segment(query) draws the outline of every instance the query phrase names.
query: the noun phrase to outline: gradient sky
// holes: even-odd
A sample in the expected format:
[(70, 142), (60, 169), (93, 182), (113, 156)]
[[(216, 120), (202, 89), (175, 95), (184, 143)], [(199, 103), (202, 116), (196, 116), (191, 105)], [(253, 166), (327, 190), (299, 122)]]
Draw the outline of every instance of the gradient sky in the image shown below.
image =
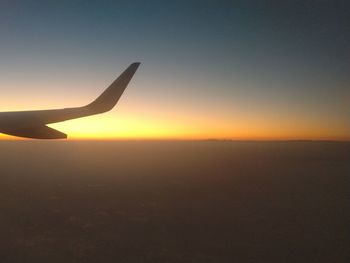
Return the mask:
[(345, 1), (303, 0), (281, 1), (65, 1), (0, 1), (0, 111), (43, 109), (85, 105), (97, 96), (132, 62), (139, 60), (142, 64), (116, 108), (107, 114), (51, 125), (69, 134), (70, 138), (155, 138), (198, 139), (215, 138), (238, 139), (325, 139), (350, 140), (350, 126), (350, 86), (350, 4)]

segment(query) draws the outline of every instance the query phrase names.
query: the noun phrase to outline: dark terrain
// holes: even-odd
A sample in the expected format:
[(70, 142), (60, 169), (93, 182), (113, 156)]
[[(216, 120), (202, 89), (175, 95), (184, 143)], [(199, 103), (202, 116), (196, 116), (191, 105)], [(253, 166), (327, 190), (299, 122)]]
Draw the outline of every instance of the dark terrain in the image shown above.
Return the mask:
[(61, 141), (57, 142), (35, 141), (1, 141), (0, 148), (0, 263), (17, 262), (51, 262), (199, 262), (349, 262), (350, 220), (350, 143), (322, 142), (226, 142), (214, 141), (192, 142), (93, 142)]

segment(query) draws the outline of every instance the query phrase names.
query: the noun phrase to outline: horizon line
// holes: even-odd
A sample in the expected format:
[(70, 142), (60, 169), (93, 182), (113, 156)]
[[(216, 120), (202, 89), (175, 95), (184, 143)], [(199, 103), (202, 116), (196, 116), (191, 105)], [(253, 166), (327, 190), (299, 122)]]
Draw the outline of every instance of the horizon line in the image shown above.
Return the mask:
[(222, 138), (224, 139), (210, 138), (205, 139), (185, 138), (73, 138), (66, 140), (40, 140), (21, 138), (0, 138), (0, 142), (2, 141), (6, 142), (14, 141), (33, 142), (38, 141), (55, 142), (53, 141), (60, 142), (66, 142), (71, 141), (78, 142), (76, 141), (87, 142), (85, 141), (97, 142), (148, 142), (146, 141), (153, 142), (159, 142), (163, 141), (174, 142), (323, 142), (346, 143), (350, 143), (350, 139), (228, 139)]

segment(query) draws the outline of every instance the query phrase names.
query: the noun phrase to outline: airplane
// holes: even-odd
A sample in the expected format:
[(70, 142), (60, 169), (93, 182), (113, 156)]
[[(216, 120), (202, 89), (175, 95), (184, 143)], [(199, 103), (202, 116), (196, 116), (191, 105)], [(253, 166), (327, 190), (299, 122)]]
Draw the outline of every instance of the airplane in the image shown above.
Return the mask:
[(130, 65), (99, 97), (88, 105), (81, 107), (68, 108), (48, 110), (24, 111), (10, 112), (0, 112), (0, 133), (20, 137), (35, 139), (66, 139), (68, 135), (45, 125), (69, 120), (103, 113), (111, 110), (117, 103), (140, 64), (138, 61)]

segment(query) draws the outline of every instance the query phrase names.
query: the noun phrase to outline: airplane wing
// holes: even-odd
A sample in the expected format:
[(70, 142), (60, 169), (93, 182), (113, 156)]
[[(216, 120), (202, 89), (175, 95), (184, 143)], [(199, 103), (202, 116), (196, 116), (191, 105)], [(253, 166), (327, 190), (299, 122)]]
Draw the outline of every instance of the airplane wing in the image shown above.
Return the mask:
[(15, 112), (0, 112), (0, 132), (10, 135), (29, 138), (44, 139), (62, 139), (67, 137), (67, 135), (61, 132), (48, 127), (45, 125), (88, 116), (102, 113), (111, 110), (116, 104), (123, 93), (140, 64), (141, 63), (133, 63), (93, 102), (85, 106), (81, 107), (50, 110), (29, 111)]

